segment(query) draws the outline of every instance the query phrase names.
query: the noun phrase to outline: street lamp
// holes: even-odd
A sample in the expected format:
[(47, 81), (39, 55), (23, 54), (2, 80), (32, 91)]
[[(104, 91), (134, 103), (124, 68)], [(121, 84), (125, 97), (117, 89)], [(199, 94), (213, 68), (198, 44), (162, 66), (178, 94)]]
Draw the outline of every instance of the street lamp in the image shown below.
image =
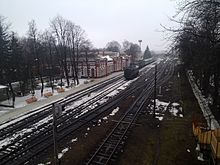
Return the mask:
[(142, 40), (138, 40), (140, 48), (140, 59), (144, 58), (142, 56), (141, 46)]
[(138, 40), (140, 48), (141, 50), (141, 44), (142, 40)]

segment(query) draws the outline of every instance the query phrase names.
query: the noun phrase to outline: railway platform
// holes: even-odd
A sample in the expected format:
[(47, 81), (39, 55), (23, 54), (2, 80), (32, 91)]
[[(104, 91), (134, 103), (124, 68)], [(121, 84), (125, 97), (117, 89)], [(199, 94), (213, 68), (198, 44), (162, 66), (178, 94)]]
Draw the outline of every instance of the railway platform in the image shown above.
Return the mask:
[(65, 92), (61, 93), (57, 95), (52, 96), (46, 99), (40, 100), (36, 102), (34, 102), (23, 107), (10, 109), (7, 109), (7, 112), (0, 114), (0, 124), (1, 124), (21, 116), (31, 111), (33, 111), (38, 108), (42, 107), (55, 101), (60, 99), (64, 98), (69, 95), (72, 94), (76, 93), (82, 90), (97, 84), (101, 82), (105, 81), (121, 74), (123, 74), (123, 72), (121, 70), (120, 72), (116, 72), (109, 75), (105, 77), (100, 78), (96, 78), (92, 81), (86, 84), (81, 84), (80, 86), (74, 87)]

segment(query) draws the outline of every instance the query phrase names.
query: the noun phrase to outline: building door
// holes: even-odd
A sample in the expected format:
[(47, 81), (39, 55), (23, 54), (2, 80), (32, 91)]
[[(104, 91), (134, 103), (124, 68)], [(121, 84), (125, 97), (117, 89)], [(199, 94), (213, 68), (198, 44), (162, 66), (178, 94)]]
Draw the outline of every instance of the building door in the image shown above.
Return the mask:
[(91, 70), (91, 77), (94, 78), (95, 76), (95, 71), (93, 67)]

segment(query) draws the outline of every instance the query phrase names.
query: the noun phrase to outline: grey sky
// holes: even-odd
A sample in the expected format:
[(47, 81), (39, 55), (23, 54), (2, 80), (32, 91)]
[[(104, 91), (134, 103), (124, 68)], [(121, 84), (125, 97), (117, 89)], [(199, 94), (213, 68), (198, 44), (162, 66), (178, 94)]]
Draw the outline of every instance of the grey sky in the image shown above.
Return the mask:
[(167, 45), (163, 38), (164, 38), (164, 34), (158, 31), (162, 29), (160, 24), (169, 25), (170, 23), (167, 16), (173, 16), (176, 10), (174, 9), (175, 2), (170, 0), (0, 0), (0, 14), (8, 18), (8, 21), (12, 23), (12, 30), (16, 31), (20, 36), (25, 35), (28, 28), (28, 23), (31, 19), (35, 19), (39, 31), (49, 27), (49, 21), (58, 14), (65, 18), (72, 20), (75, 23), (79, 25), (86, 31), (88, 38), (92, 41), (94, 46), (99, 48), (105, 46), (108, 41), (116, 40), (121, 43), (126, 39), (137, 44), (137, 40), (143, 39), (142, 48), (143, 51), (148, 44), (151, 50), (163, 50)]

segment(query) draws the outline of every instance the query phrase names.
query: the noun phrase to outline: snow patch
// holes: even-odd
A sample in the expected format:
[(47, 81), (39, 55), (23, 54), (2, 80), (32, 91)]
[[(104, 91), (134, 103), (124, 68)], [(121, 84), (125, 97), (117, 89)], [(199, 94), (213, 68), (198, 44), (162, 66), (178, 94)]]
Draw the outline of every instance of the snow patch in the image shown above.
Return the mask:
[(109, 116), (113, 116), (119, 111), (119, 107), (115, 108), (109, 115)]
[[(195, 82), (194, 79), (192, 70), (188, 70), (188, 74), (187, 74), (189, 82), (192, 88), (194, 94), (196, 98), (203, 113), (203, 115), (205, 118), (207, 122), (209, 128), (210, 126), (212, 130), (213, 130), (220, 127), (219, 124), (212, 113), (208, 105), (209, 101), (210, 103), (209, 99), (204, 98), (204, 97)], [(210, 123), (210, 119), (212, 119), (211, 121)]]
[(159, 121), (162, 121), (164, 117), (162, 116), (156, 116), (157, 119), (159, 119)]
[(62, 150), (61, 153), (58, 153), (58, 159), (61, 159), (65, 153), (70, 149), (68, 148), (66, 148)]
[(72, 144), (74, 142), (77, 142), (78, 138), (75, 138), (71, 140)]
[(109, 118), (107, 117), (103, 117), (103, 120), (107, 120)]
[(172, 115), (179, 117), (183, 117), (182, 110), (182, 108), (179, 103), (175, 103), (175, 102), (171, 104), (169, 111)]
[(204, 161), (203, 154), (204, 153), (200, 153), (198, 157), (196, 158), (200, 161)]
[[(162, 113), (160, 112), (165, 112), (169, 104), (169, 103), (162, 101), (161, 101), (157, 99), (156, 100), (156, 111)], [(153, 111), (153, 103), (150, 107)], [(152, 99), (151, 102), (154, 102)]]

